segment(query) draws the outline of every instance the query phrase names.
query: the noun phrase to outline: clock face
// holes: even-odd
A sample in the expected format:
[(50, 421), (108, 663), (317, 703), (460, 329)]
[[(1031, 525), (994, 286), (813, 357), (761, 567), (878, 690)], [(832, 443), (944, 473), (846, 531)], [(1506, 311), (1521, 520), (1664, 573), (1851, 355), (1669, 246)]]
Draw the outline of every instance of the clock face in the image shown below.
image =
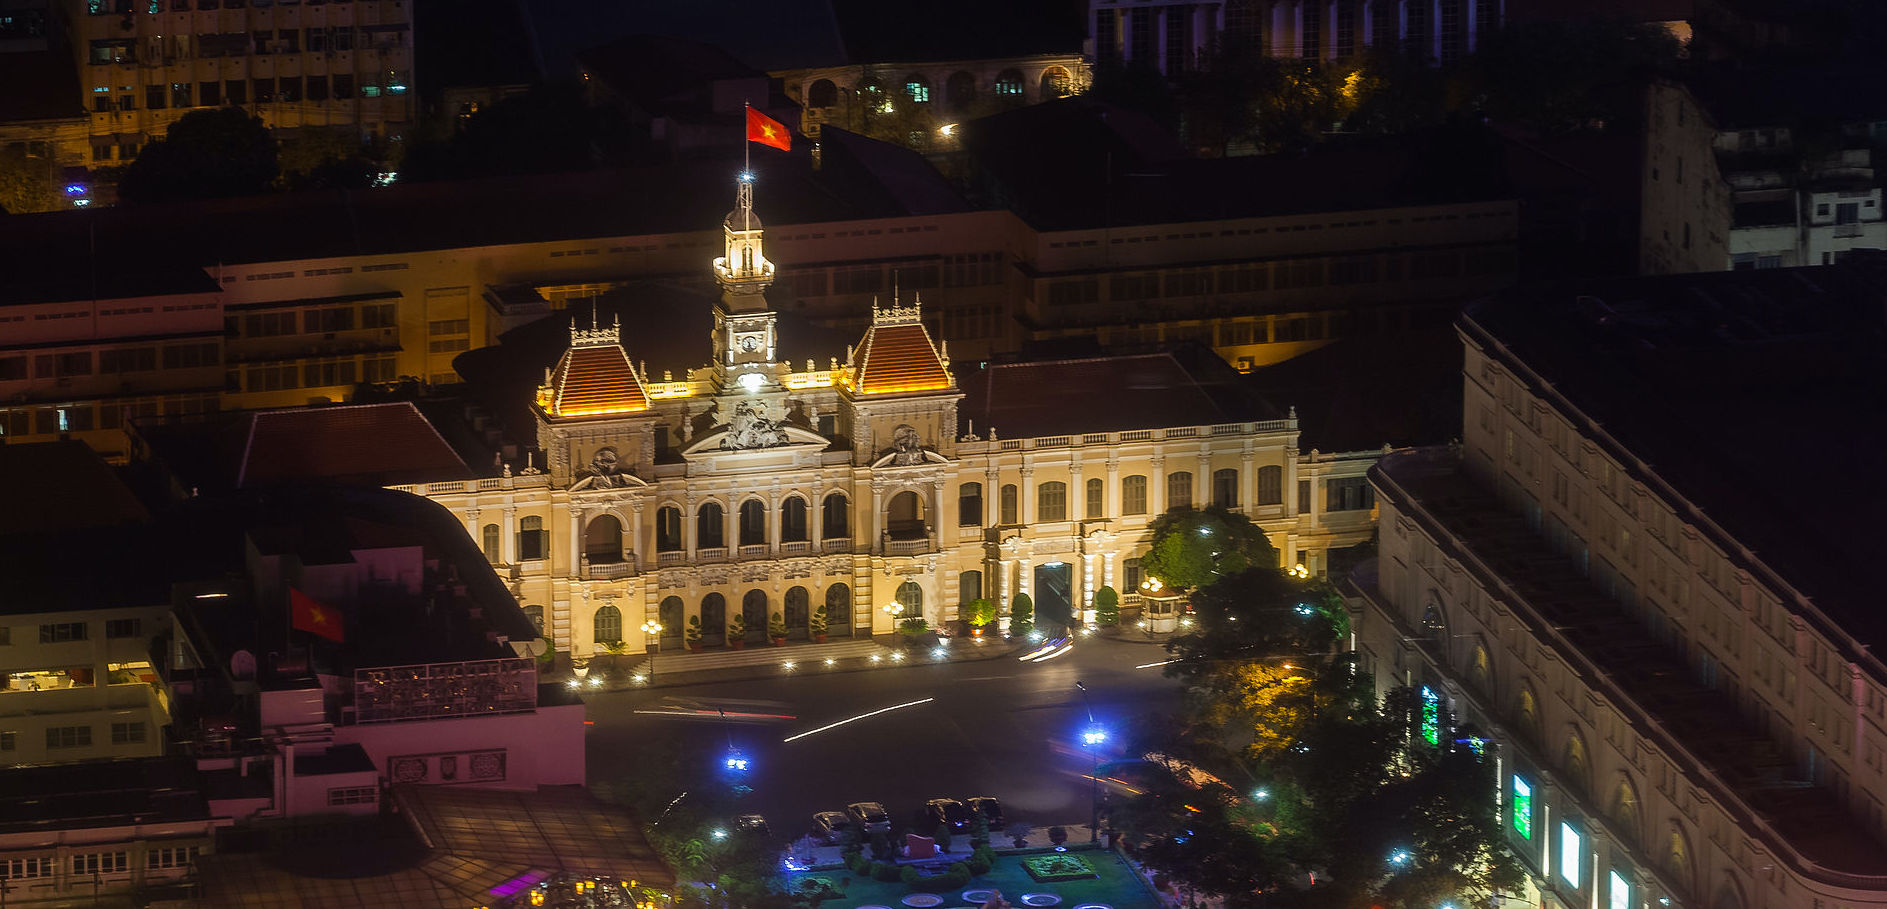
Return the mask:
[(742, 352), (749, 353), (757, 352), (761, 345), (761, 341), (760, 337), (752, 335), (748, 335), (740, 338), (738, 342), (739, 348)]

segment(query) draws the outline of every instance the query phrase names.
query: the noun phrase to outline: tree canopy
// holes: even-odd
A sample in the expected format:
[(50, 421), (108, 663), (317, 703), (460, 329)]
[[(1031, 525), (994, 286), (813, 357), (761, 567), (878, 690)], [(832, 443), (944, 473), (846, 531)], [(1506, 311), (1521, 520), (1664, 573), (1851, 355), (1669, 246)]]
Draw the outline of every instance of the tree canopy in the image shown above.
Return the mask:
[(163, 141), (148, 145), (126, 169), (117, 189), (121, 199), (141, 203), (242, 196), (269, 192), (279, 174), (277, 143), (261, 120), (236, 107), (193, 110), (171, 124)]
[(1170, 587), (1202, 588), (1218, 580), (1258, 566), (1276, 568), (1279, 557), (1264, 531), (1243, 515), (1216, 506), (1201, 510), (1182, 509), (1171, 511), (1157, 518), (1150, 527), (1150, 549), (1141, 559), (1142, 572)]

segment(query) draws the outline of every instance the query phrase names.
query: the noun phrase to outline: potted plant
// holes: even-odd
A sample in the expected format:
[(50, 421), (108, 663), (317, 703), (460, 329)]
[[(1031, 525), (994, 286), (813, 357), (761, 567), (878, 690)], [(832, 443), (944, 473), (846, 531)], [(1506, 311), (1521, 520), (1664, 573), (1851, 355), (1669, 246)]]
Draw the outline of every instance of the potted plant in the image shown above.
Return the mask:
[(1005, 834), (1012, 840), (1013, 848), (1023, 848), (1027, 846), (1027, 837), (1032, 829), (1027, 823), (1017, 822), (1010, 824), (1005, 830)]
[(693, 652), (699, 652), (704, 649), (702, 632), (699, 616), (691, 616), (688, 620), (684, 635), (686, 646)]
[(1033, 605), (1032, 600), (1027, 593), (1017, 593), (1011, 603), (1011, 609), (1009, 630), (1010, 636), (1027, 636), (1033, 629)]
[(825, 644), (827, 637), (827, 620), (826, 607), (822, 604), (814, 609), (809, 620), (809, 632), (815, 643)]
[(1049, 837), (1052, 844), (1059, 846), (1066, 842), (1068, 835), (1066, 829), (1061, 826), (1051, 826), (1048, 830)]
[(736, 614), (729, 623), (726, 630), (726, 643), (730, 649), (739, 650), (744, 648), (745, 642), (744, 638), (747, 629), (744, 615)]
[(773, 645), (777, 647), (786, 645), (787, 639), (787, 628), (781, 612), (775, 611), (771, 615), (768, 622), (768, 635)]
[(1110, 586), (1103, 586), (1095, 593), (1094, 602), (1097, 623), (1102, 626), (1109, 627), (1116, 626), (1119, 621), (1119, 594)]
[(972, 637), (981, 637), (985, 628), (995, 620), (997, 613), (997, 608), (994, 602), (986, 598), (978, 598), (967, 604), (965, 608), (966, 619), (971, 628)]
[(909, 639), (925, 633), (930, 630), (928, 623), (923, 617), (913, 617), (903, 619), (899, 622), (898, 631)]

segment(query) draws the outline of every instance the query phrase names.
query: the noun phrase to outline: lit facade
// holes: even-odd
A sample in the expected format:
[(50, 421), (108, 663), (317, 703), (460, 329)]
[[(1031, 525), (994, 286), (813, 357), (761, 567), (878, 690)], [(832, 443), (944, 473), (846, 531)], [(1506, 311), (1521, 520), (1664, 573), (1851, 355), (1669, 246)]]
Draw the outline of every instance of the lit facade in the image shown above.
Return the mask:
[[(231, 106), (244, 108), (275, 129), (345, 129), (358, 139), (395, 135), (414, 119), (416, 91), (412, 72), (412, 2), (384, 0), (65, 0), (89, 128), (77, 162), (97, 167), (126, 164), (147, 142), (162, 138), (169, 124), (191, 110)], [(62, 159), (72, 160), (72, 149), (62, 147)]]
[(1497, 28), (1505, 17), (1505, 0), (1205, 0), (1166, 0), (1128, 5), (1112, 0), (1090, 0), (1088, 49), (1091, 60), (1144, 64), (1170, 76), (1198, 68), (1219, 42), (1244, 45), (1270, 56), (1343, 59), (1387, 47), (1419, 52), (1434, 60), (1449, 61), (1473, 51), (1478, 35)]
[[(792, 640), (811, 636), (813, 614), (825, 610), (826, 634), (839, 639), (891, 632), (900, 619), (922, 618), (933, 627), (951, 628), (962, 604), (982, 596), (1006, 606), (1017, 593), (1030, 593), (1040, 609), (1083, 610), (1101, 586), (1134, 591), (1147, 522), (1170, 509), (1219, 503), (1249, 515), (1266, 529), (1286, 559), (1321, 569), (1327, 550), (1367, 541), (1374, 522), (1361, 477), (1380, 452), (1301, 454), (1295, 417), (1011, 438), (998, 426), (966, 426), (959, 416), (965, 392), (951, 370), (948, 348), (930, 335), (918, 300), (874, 306), (857, 345), (824, 363), (788, 363), (778, 357), (774, 313), (764, 293), (774, 276), (743, 186), (740, 206), (727, 219), (714, 271), (723, 293), (715, 312), (712, 361), (680, 377), (652, 377), (636, 364), (618, 326), (573, 326), (569, 348), (536, 394), (537, 441), (547, 460), (543, 470), (411, 487), (453, 510), (556, 647), (580, 659), (617, 647), (640, 651), (658, 644), (642, 628), (659, 623), (664, 646), (722, 646), (740, 621), (750, 642), (763, 643), (775, 612)], [(1076, 365), (1105, 369), (1106, 359)]]
[[(1084, 91), (1092, 80), (1088, 64), (1079, 54), (1045, 54), (1020, 57), (914, 63), (854, 64), (775, 72), (770, 75), (782, 80), (785, 93), (800, 104), (800, 133), (816, 142), (824, 125), (831, 121), (843, 127), (862, 116), (896, 114), (902, 107), (927, 113), (941, 126), (1007, 107), (1054, 100)], [(949, 148), (952, 135), (941, 133), (933, 137), (917, 137), (909, 144), (918, 148)]]
[[(1533, 881), (1522, 901), (1550, 907), (1769, 906), (1880, 905), (1887, 901), (1887, 849), (1882, 848), (1882, 715), (1887, 679), (1858, 636), (1803, 589), (1827, 578), (1804, 576), (1786, 554), (1751, 551), (1757, 543), (1731, 534), (1723, 497), (1702, 502), (1725, 458), (1699, 450), (1705, 470), (1673, 465), (1621, 441), (1625, 429), (1644, 434), (1648, 424), (1598, 416), (1619, 405), (1602, 373), (1621, 368), (1605, 356), (1583, 380), (1564, 366), (1591, 354), (1585, 341), (1526, 336), (1534, 351), (1560, 344), (1555, 370), (1529, 360), (1505, 328), (1472, 309), (1459, 322), (1465, 349), (1462, 448), (1387, 456), (1371, 474), (1381, 509), (1380, 559), (1354, 579), (1358, 648), (1382, 685), (1414, 685), (1439, 713), (1434, 740), (1470, 725), (1496, 745), (1503, 831)], [(1624, 290), (1620, 298), (1580, 297), (1576, 307), (1595, 325), (1624, 304), (1671, 363), (1690, 363), (1691, 343), (1721, 349), (1722, 341), (1667, 330), (1687, 322)], [(1721, 282), (1682, 298), (1699, 309), (1712, 305)], [(1754, 304), (1767, 292), (1727, 290)], [(1832, 280), (1834, 275), (1799, 272), (1801, 282)]]
[(165, 728), (170, 722), (170, 692), (151, 662), (152, 643), (167, 632), (169, 603), (103, 604), (89, 610), (10, 611), (0, 618), (0, 685), (0, 764), (36, 764), (110, 758), (146, 757), (164, 754)]

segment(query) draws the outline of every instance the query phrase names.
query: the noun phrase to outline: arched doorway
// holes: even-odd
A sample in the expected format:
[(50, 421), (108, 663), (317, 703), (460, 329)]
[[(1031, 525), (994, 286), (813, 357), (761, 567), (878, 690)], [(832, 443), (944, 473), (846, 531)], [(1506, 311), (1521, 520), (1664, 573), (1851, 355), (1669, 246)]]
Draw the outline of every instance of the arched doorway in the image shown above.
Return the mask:
[(1050, 562), (1035, 568), (1034, 587), (1035, 622), (1046, 631), (1064, 631), (1072, 622), (1072, 567), (1066, 562)]
[(531, 621), (540, 637), (546, 637), (544, 617), (544, 608), (540, 605), (526, 605), (523, 610), (527, 618)]
[(784, 595), (784, 620), (787, 627), (788, 637), (793, 640), (806, 640), (810, 634), (808, 628), (810, 620), (809, 592), (803, 586), (793, 586)]
[(702, 643), (706, 646), (723, 646), (726, 642), (726, 605), (724, 596), (717, 592), (705, 595), (701, 604), (700, 619)]
[(697, 511), (697, 548), (702, 549), (725, 548), (725, 514), (721, 504), (714, 502), (706, 502)]
[(684, 601), (679, 597), (670, 595), (662, 601), (658, 608), (658, 621), (663, 627), (661, 643), (664, 647), (681, 644), (686, 621)]
[(656, 514), (656, 547), (659, 552), (681, 551), (684, 547), (682, 524), (682, 511), (678, 508), (671, 505), (661, 507)]
[(886, 529), (891, 539), (898, 540), (923, 539), (927, 534), (924, 518), (922, 500), (915, 491), (905, 490), (894, 495), (887, 506), (886, 519)]
[(757, 589), (751, 589), (743, 596), (742, 611), (746, 626), (746, 633), (744, 638), (747, 643), (763, 643), (767, 641), (768, 631), (768, 598), (764, 591)]
[(827, 79), (820, 79), (813, 82), (808, 88), (806, 103), (809, 108), (827, 108), (832, 106), (836, 103), (837, 89), (834, 83)]
[(825, 604), (828, 627), (828, 635), (832, 637), (846, 637), (851, 635), (853, 621), (851, 592), (845, 583), (833, 583), (825, 593)]
[(1072, 93), (1072, 78), (1067, 69), (1059, 66), (1051, 66), (1044, 70), (1040, 81), (1041, 99), (1045, 101), (1065, 97)]
[(622, 525), (614, 515), (604, 514), (592, 520), (585, 531), (584, 555), (591, 564), (616, 563), (623, 561), (622, 540)]
[(949, 77), (945, 85), (945, 102), (953, 110), (964, 110), (974, 102), (976, 94), (976, 77), (967, 71), (958, 71)]

